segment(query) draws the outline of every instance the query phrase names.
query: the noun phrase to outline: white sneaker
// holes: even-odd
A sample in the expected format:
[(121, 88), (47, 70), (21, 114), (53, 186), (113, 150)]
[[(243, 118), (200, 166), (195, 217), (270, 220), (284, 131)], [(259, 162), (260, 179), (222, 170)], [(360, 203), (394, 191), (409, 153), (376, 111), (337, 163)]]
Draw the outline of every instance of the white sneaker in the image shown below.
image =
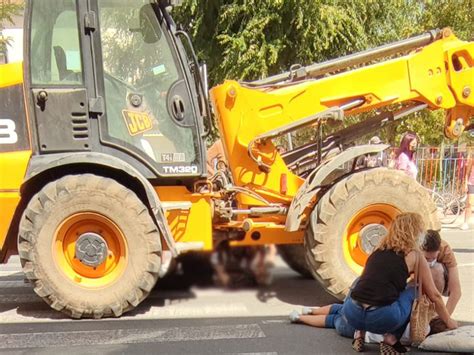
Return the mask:
[(469, 228), (469, 227), (468, 223), (463, 223), (460, 228), (462, 230), (468, 230)]
[(303, 307), (302, 310), (302, 314), (304, 315), (308, 315), (312, 314), (312, 308), (310, 307)]
[(298, 322), (301, 315), (298, 311), (294, 310), (289, 314), (289, 318), (292, 323), (294, 323)]

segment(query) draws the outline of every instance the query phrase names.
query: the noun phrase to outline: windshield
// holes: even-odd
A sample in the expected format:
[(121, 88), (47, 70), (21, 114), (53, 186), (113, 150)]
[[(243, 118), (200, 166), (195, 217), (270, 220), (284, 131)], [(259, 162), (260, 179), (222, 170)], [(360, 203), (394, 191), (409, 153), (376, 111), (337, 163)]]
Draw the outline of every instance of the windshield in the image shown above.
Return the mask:
[[(174, 166), (196, 164), (199, 150), (195, 116), (185, 81), (171, 48), (167, 34), (163, 31), (152, 5), (145, 1), (121, 1), (99, 0), (99, 9), (107, 117), (107, 131), (110, 136), (130, 144), (142, 151), (157, 163)], [(171, 169), (162, 169), (165, 174)]]

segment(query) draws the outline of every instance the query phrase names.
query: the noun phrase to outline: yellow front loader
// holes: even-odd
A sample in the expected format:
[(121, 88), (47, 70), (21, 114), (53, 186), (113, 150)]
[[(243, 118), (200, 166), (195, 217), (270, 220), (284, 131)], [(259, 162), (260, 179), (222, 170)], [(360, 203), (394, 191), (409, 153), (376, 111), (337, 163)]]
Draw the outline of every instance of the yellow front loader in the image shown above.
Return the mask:
[[(446, 109), (445, 135), (458, 138), (474, 113), (474, 43), (460, 41), (448, 30), (436, 30), (407, 40), (307, 67), (293, 66), (290, 72), (254, 82), (227, 81), (211, 90), (209, 106), (204, 67), (199, 65), (186, 32), (178, 31), (168, 12), (170, 1), (80, 0), (26, 1), (24, 62), (0, 66), (0, 259), (5, 262), (11, 254), (19, 253), (24, 271), (39, 296), (55, 309), (76, 318), (118, 316), (138, 305), (150, 293), (172, 258), (189, 251), (212, 252), (222, 241), (236, 247), (277, 244), (291, 267), (311, 274), (332, 294), (341, 298), (364, 265), (366, 258), (398, 212), (415, 211), (423, 215), (429, 228), (439, 227), (434, 206), (421, 186), (401, 172), (381, 168), (369, 169), (355, 164), (359, 157), (387, 149), (385, 145), (354, 145), (354, 140), (421, 109)], [(216, 119), (226, 157), (213, 174), (207, 173), (205, 138), (211, 127), (211, 112)], [(276, 139), (301, 128), (313, 130), (314, 141), (284, 153), (276, 149)], [(337, 127), (347, 116), (376, 109), (381, 112), (358, 124), (326, 134), (325, 124)]]

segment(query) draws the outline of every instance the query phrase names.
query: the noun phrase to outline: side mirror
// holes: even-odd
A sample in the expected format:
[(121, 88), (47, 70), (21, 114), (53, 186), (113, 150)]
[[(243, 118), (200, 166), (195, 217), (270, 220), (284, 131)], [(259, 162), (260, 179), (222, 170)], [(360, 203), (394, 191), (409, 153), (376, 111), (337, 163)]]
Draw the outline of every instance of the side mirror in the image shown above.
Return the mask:
[(153, 8), (151, 4), (146, 4), (141, 7), (139, 12), (140, 32), (142, 34), (144, 42), (149, 44), (155, 43), (160, 39), (161, 35), (161, 30), (157, 26), (158, 22), (156, 18), (156, 15)]

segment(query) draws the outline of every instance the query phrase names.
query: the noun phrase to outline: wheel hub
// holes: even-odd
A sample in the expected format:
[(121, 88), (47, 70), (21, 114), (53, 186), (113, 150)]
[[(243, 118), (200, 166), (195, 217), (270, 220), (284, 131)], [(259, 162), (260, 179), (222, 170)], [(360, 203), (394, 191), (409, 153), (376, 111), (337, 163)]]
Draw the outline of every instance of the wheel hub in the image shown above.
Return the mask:
[(387, 234), (387, 230), (384, 225), (378, 224), (368, 224), (361, 229), (359, 233), (361, 246), (362, 250), (367, 254), (370, 254), (379, 243), (383, 237)]
[(83, 234), (77, 239), (75, 251), (75, 257), (85, 265), (92, 267), (96, 267), (102, 264), (106, 259), (108, 252), (108, 247), (106, 242), (99, 234), (88, 232)]

